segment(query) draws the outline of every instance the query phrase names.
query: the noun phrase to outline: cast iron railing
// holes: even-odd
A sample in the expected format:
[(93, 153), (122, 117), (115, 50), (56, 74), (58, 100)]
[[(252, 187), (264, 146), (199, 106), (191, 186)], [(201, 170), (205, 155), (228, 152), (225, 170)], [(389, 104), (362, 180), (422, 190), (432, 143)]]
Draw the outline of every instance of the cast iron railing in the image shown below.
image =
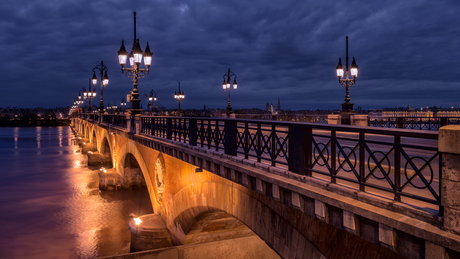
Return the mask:
[(379, 118), (369, 118), (369, 126), (374, 127), (394, 128), (407, 129), (434, 130), (439, 130), (442, 126), (451, 125), (460, 125), (460, 117), (383, 117)]
[(442, 157), (437, 148), (438, 133), (431, 131), (418, 131), (402, 129), (386, 129), (290, 122), (213, 118), (140, 116), (141, 134), (169, 139), (222, 152), (228, 155), (237, 156), (289, 170), (294, 173), (342, 185), (348, 188), (370, 193), (393, 200), (405, 202), (414, 206), (436, 209), (442, 214), (440, 186), (441, 186), (441, 169)]
[(128, 120), (127, 120), (125, 115), (112, 115), (113, 119), (113, 124), (120, 127), (127, 128), (127, 124)]

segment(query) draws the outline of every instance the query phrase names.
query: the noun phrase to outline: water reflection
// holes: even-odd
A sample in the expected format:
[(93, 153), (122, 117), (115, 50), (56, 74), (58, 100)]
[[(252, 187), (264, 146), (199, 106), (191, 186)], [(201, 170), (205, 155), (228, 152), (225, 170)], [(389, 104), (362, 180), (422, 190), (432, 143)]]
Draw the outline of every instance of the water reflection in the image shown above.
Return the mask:
[[(130, 233), (127, 228), (130, 213), (141, 215), (152, 212), (147, 190), (109, 192), (99, 193), (97, 171), (87, 168), (86, 156), (82, 155), (79, 147), (60, 143), (71, 143), (72, 134), (68, 127), (59, 127), (51, 128), (43, 127), (39, 129), (31, 128), (0, 128), (0, 162), (2, 166), (2, 174), (0, 174), (0, 206), (3, 210), (0, 214), (0, 224), (3, 228), (0, 232), (0, 258), (92, 258), (129, 252)], [(41, 147), (36, 144), (40, 137)]]

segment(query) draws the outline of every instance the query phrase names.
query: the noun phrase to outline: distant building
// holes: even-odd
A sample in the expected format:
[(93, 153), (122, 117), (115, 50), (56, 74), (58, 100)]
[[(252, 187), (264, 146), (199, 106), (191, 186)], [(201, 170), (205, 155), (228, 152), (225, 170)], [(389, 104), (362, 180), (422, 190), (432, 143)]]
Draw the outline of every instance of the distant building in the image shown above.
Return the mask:
[(426, 118), (435, 117), (460, 117), (460, 110), (453, 107), (449, 108), (439, 108), (435, 106), (434, 107), (430, 107), (427, 105), (423, 108), (418, 109), (411, 107), (410, 102), (407, 108), (403, 107), (397, 108), (388, 108), (373, 110), (368, 114), (372, 117), (422, 117)]
[(266, 107), (266, 111), (268, 111), (272, 113), (273, 114), (278, 114), (281, 110), (280, 99), (278, 96), (278, 104), (275, 110), (275, 106), (272, 102), (271, 105), (267, 100)]

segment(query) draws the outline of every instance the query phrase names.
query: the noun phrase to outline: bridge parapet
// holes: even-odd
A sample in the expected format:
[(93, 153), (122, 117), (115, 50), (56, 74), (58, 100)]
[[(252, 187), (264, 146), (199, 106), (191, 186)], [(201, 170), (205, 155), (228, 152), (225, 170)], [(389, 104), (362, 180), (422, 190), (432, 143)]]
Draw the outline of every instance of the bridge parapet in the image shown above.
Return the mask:
[[(457, 213), (459, 207), (446, 199), (449, 184), (457, 184), (455, 178), (448, 178), (455, 183), (445, 182), (444, 168), (449, 151), (441, 149), (441, 132), (439, 151), (437, 145), (438, 134), (434, 132), (417, 132), (405, 130), (387, 130), (345, 126), (336, 127), (325, 125), (294, 123), (196, 118), (140, 117), (141, 134), (135, 135), (119, 132), (131, 136), (134, 141), (196, 166), (198, 171), (206, 170), (322, 221), (403, 255), (407, 255), (406, 245), (418, 251), (421, 256), (409, 256), (413, 258), (431, 258), (432, 252), (457, 255), (460, 250), (460, 240), (457, 229), (446, 226), (447, 222), (442, 213)], [(456, 226), (457, 214), (453, 214), (452, 226)], [(379, 181), (388, 184), (390, 188), (379, 185)], [(454, 192), (450, 197), (456, 197)]]

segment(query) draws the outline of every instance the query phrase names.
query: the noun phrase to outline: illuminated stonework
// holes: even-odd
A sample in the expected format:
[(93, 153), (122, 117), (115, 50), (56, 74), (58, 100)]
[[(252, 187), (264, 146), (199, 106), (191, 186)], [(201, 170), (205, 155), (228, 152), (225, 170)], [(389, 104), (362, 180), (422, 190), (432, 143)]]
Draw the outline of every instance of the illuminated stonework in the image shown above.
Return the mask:
[(157, 190), (158, 198), (158, 199), (161, 203), (162, 199), (162, 198), (165, 187), (164, 181), (165, 177), (165, 168), (163, 158), (161, 154), (160, 154), (156, 161), (155, 166), (155, 182)]

